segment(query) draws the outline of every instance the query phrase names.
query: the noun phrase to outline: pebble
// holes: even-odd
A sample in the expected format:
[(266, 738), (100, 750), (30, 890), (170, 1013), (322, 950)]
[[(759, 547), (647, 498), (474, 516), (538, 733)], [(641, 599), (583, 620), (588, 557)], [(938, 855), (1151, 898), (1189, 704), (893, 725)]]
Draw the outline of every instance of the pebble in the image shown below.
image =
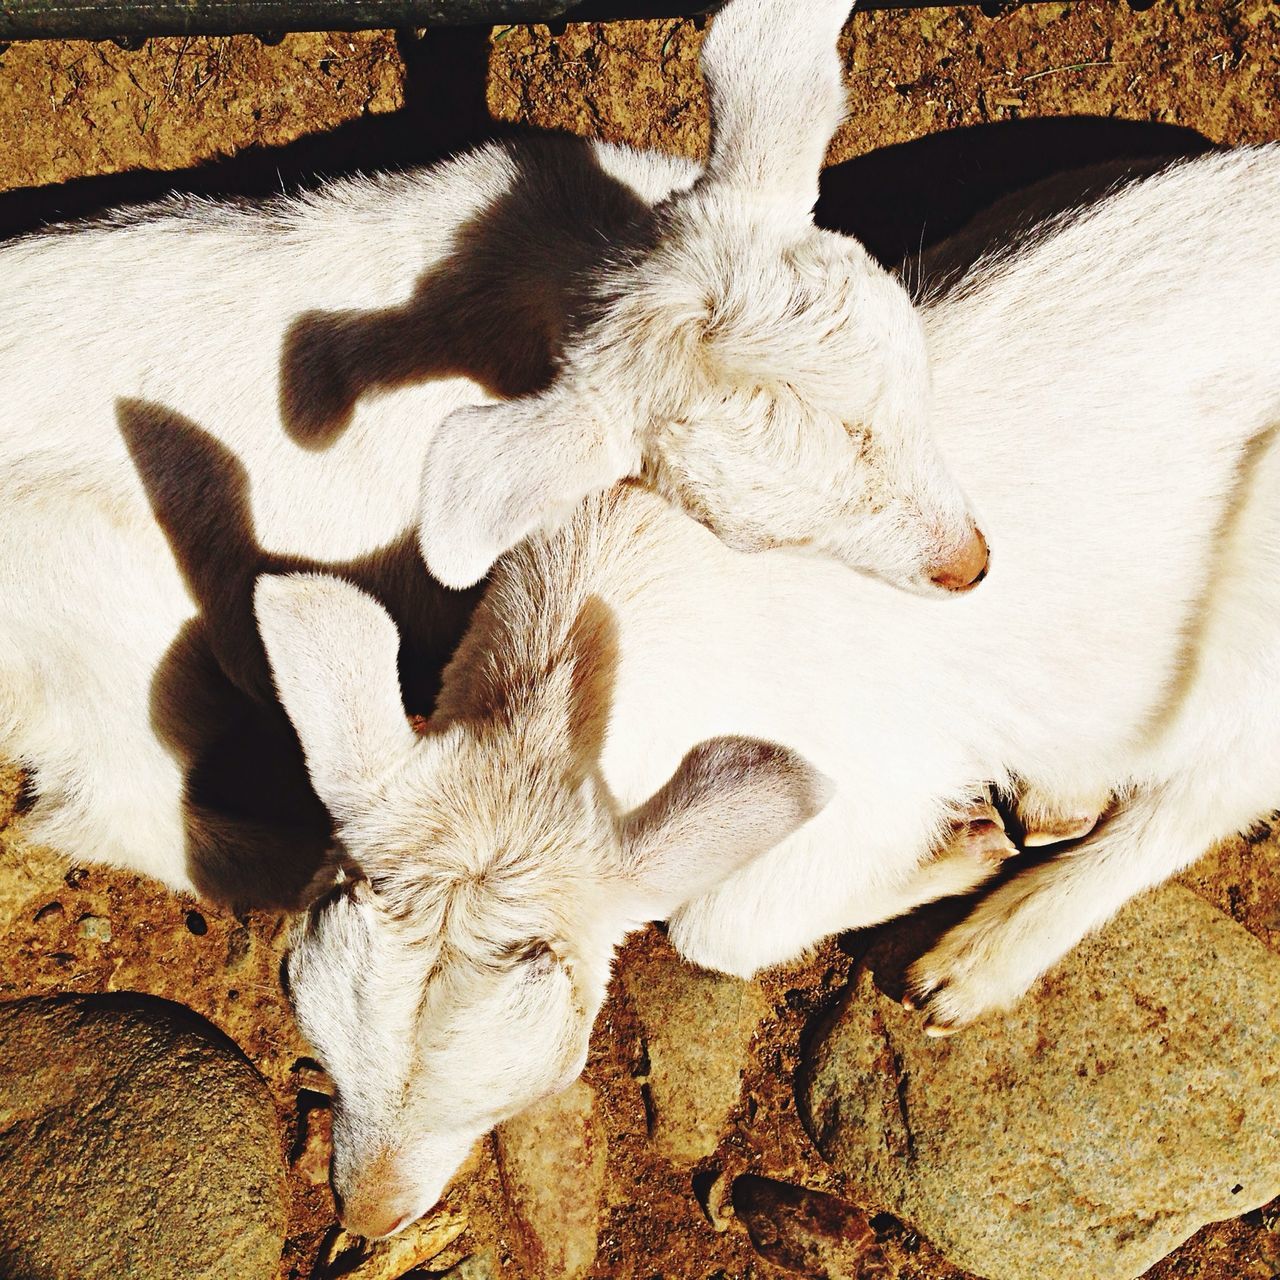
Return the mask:
[(308, 1091), (332, 1097), (335, 1089), (332, 1079), (321, 1065), (310, 1058), (297, 1058), (291, 1069), (292, 1080), (295, 1088), (301, 1091)]
[(65, 909), (61, 901), (51, 901), (38, 909), (34, 916), (34, 923), (41, 925), (52, 926), (62, 922), (65, 918)]
[(727, 1230), (734, 1216), (734, 1212), (730, 1192), (730, 1180), (723, 1170), (715, 1168), (692, 1176), (692, 1184), (695, 1195), (710, 1225), (720, 1234)]
[(578, 1280), (588, 1272), (596, 1255), (600, 1209), (606, 1173), (607, 1147), (595, 1092), (585, 1080), (579, 1079), (567, 1090), (540, 1103), (504, 1123), (497, 1132), (498, 1165), (505, 1196), (519, 1229), (515, 1239), (525, 1269), (540, 1280)]
[(77, 932), (81, 937), (103, 943), (111, 942), (112, 936), (112, 927), (109, 919), (91, 914), (86, 914), (79, 917), (77, 921)]

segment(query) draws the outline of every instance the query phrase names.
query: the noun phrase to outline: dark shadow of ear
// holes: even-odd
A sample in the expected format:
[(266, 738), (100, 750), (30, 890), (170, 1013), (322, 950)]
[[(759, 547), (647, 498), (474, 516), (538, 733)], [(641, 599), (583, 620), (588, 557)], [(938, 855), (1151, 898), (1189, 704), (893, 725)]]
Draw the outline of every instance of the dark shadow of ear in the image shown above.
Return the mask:
[(187, 768), (183, 811), (188, 871), (201, 896), (237, 909), (295, 909), (304, 908), (329, 861), (330, 818), (312, 791), (291, 724), (277, 707), (259, 705), (229, 683), (213, 659), (201, 621), (193, 619), (173, 642), (152, 679), (151, 716), (156, 735)]
[(280, 416), (291, 439), (307, 448), (324, 449), (342, 435), (361, 396), (431, 380), (464, 376), (502, 400), (535, 393), (551, 384), (567, 333), (588, 305), (591, 282), (607, 256), (641, 236), (651, 220), (651, 210), (630, 189), (601, 170), (592, 144), (576, 138), (545, 134), (507, 147), (506, 161), (513, 176), (507, 191), (454, 233), (450, 252), (423, 274), (405, 304), (379, 310), (317, 311), (298, 316), (285, 336), (280, 375)]
[(592, 595), (587, 598), (574, 621), (570, 634), (569, 645), (573, 660), (569, 734), (573, 752), (584, 771), (596, 770), (601, 758), (614, 697), (619, 661), (619, 635), (615, 613), (602, 598)]
[(407, 713), (428, 715), (434, 706), (444, 666), (465, 631), (480, 591), (450, 592), (430, 578), (420, 560), (412, 530), (359, 559), (339, 562), (268, 552), (256, 540), (245, 468), (231, 451), (189, 419), (152, 401), (122, 400), (117, 405), (118, 425), (150, 504), (198, 612), (173, 642), (152, 681), (152, 722), (157, 734), (186, 768), (187, 858), (194, 881), (209, 898), (240, 907), (292, 907), (317, 874), (329, 836), (329, 817), (311, 788), (296, 735), (278, 702), (252, 612), (254, 582), (261, 572), (329, 572), (357, 584), (385, 606), (402, 635), (399, 662)]
[(364, 116), (326, 132), (306, 136), (284, 147), (249, 147), (234, 156), (171, 172), (139, 171), (79, 179), (48, 187), (22, 189), (0, 194), (0, 237), (12, 236), (54, 223), (98, 216), (104, 212), (152, 202), (176, 193), (256, 202), (312, 189), (328, 179), (428, 164), (461, 151), (499, 132), (489, 117), (486, 100), (490, 32), (483, 28), (434, 28), (421, 40), (409, 32), (397, 34), (397, 45), (405, 66), (405, 106), (393, 114)]
[(1009, 121), (954, 129), (878, 150), (825, 170), (815, 217), (819, 225), (857, 237), (884, 265), (893, 267), (917, 257), (956, 232), (997, 201), (1060, 175), (1076, 173), (1078, 178), (1041, 192), (1032, 216), (1045, 217), (1098, 195), (1126, 175), (1136, 176), (1156, 170), (1172, 159), (1202, 154), (1214, 145), (1194, 129), (1159, 123), (1081, 116)]

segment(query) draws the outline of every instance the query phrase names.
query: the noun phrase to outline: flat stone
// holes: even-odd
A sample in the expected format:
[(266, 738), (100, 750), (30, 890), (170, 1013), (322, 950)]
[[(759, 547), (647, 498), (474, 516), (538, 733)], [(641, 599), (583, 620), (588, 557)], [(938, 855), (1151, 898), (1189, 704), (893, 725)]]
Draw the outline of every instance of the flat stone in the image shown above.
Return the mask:
[(757, 984), (701, 970), (679, 959), (668, 947), (637, 954), (620, 975), (643, 1024), (649, 1061), (648, 1082), (653, 1104), (653, 1143), (676, 1164), (691, 1164), (714, 1153), (741, 1091), (742, 1076), (752, 1036), (769, 1007)]
[(1177, 885), (1134, 901), (1101, 933), (1078, 948), (1014, 1009), (941, 1041), (924, 1037), (920, 1019), (885, 997), (921, 943), (910, 921), (879, 939), (836, 1012), (809, 1043), (798, 1087), (802, 1116), (821, 1152), (847, 1175), (850, 1193), (909, 1222), (957, 1265), (991, 1280), (1042, 1280), (1046, 1274), (1102, 1280), (1134, 1280), (1205, 1224), (1251, 1211), (1280, 1194), (1280, 1026), (1271, 1012), (1280, 1006), (1280, 958), (1212, 906)]
[(290, 1162), (295, 1171), (310, 1184), (318, 1186), (328, 1183), (332, 1148), (332, 1111), (328, 1105), (311, 1105), (304, 1109), (300, 1106), (298, 1125), (299, 1131), (298, 1138), (290, 1158)]
[(176, 1273), (208, 1280), (275, 1280), (285, 1233), (285, 1189), (278, 1117), (264, 1082), (235, 1046), (210, 1024), (179, 1005), (141, 995), (35, 998), (0, 1006), (0, 1273), (30, 1280), (171, 1280)]
[(501, 1272), (496, 1258), (491, 1250), (483, 1250), (464, 1259), (448, 1270), (440, 1274), (439, 1280), (501, 1280)]
[(445, 1210), (438, 1210), (427, 1215), (388, 1240), (369, 1241), (340, 1228), (328, 1242), (317, 1270), (322, 1280), (397, 1280), (434, 1259), (453, 1243), (467, 1227), (466, 1216)]
[(517, 1245), (526, 1270), (541, 1280), (577, 1280), (589, 1270), (597, 1252), (599, 1214), (606, 1173), (607, 1145), (594, 1090), (581, 1078), (565, 1091), (534, 1106), (503, 1124), (498, 1131), (498, 1167), (507, 1201), (517, 1224)]
[(830, 1194), (753, 1175), (745, 1175), (734, 1180), (733, 1203), (737, 1216), (745, 1223), (755, 1251), (777, 1267), (816, 1280), (889, 1280), (890, 1271), (866, 1214), (854, 1204)]

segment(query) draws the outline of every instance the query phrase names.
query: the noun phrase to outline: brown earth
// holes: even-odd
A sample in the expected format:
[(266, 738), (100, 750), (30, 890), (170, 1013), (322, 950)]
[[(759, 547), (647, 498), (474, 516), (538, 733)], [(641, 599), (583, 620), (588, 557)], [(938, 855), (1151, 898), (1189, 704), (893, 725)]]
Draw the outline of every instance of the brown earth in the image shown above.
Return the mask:
[[(0, 58), (0, 191), (130, 171), (169, 171), (246, 149), (278, 148), (310, 136), (301, 149), (260, 152), (264, 168), (335, 163), (403, 160), (471, 136), (483, 100), (491, 117), (699, 154), (708, 121), (695, 67), (701, 35), (695, 22), (670, 22), (497, 29), (484, 41), (430, 34), (295, 35), (270, 48), (254, 38), (154, 40), (135, 53), (107, 44), (44, 42), (11, 46)], [(835, 160), (958, 125), (1034, 116), (1093, 114), (1183, 124), (1227, 144), (1274, 138), (1280, 94), (1280, 6), (1263, 0), (1182, 0), (1139, 12), (1100, 2), (1044, 4), (991, 20), (970, 9), (859, 15), (848, 27), (845, 53), (853, 107), (831, 153)], [(0, 775), (0, 998), (62, 991), (140, 990), (179, 1000), (208, 1017), (239, 1043), (270, 1084), (294, 1142), (299, 1111), (322, 1104), (304, 1046), (291, 1024), (276, 976), (285, 930), (280, 919), (217, 912), (102, 868), (74, 869), (2, 830), (20, 796), (16, 775)], [(796, 1119), (792, 1082), (803, 1030), (843, 986), (852, 962), (834, 941), (806, 963), (770, 975), (760, 986), (766, 1014), (751, 1044), (740, 1098), (715, 1155), (678, 1169), (650, 1141), (651, 1101), (637, 1076), (645, 1047), (636, 1008), (620, 982), (600, 1022), (587, 1075), (602, 1100), (609, 1147), (610, 1189), (594, 1276), (641, 1280), (733, 1280), (786, 1274), (760, 1258), (740, 1226), (717, 1233), (705, 1218), (692, 1189), (695, 1173), (748, 1171), (840, 1193), (842, 1181), (823, 1164)], [(1280, 951), (1273, 843), (1237, 841), (1194, 869), (1188, 883)], [(1206, 1229), (1149, 1275), (1217, 1280), (1280, 1276), (1280, 1240), (1268, 1211)], [(492, 1155), (483, 1148), (448, 1203), (469, 1215), (469, 1230), (430, 1266), (439, 1271), (475, 1249), (492, 1248), (506, 1276), (520, 1276)], [(334, 1213), (327, 1188), (306, 1178), (307, 1160), (290, 1177), (291, 1221), (281, 1277), (309, 1277)], [(891, 1273), (905, 1280), (963, 1280), (908, 1228), (877, 1219)], [(622, 965), (651, 959), (667, 945), (654, 929), (630, 946)]]

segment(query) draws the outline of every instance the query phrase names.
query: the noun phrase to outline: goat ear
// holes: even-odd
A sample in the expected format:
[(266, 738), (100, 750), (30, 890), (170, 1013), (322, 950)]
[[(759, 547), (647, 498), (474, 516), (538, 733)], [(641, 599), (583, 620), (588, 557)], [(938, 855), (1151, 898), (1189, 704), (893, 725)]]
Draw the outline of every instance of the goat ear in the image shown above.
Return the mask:
[(709, 90), (712, 124), (707, 186), (774, 198), (792, 207), (797, 216), (807, 216), (817, 201), (819, 175), (827, 147), (842, 117), (847, 99), (835, 42), (852, 6), (849, 0), (808, 0), (800, 6), (785, 0), (731, 0), (714, 21), (702, 50), (701, 67)]
[(776, 845), (824, 808), (834, 791), (830, 780), (794, 752), (775, 744), (743, 737), (721, 737), (698, 744), (684, 758), (671, 778), (651, 799), (622, 819), (622, 844), (626, 874), (638, 891), (644, 919), (663, 918), (682, 904), (714, 887), (724, 878)]
[(399, 637), (393, 620), (377, 602), (356, 587), (329, 575), (260, 576), (255, 587), (255, 614), (279, 695), (300, 739), (315, 791), (340, 823), (368, 805), (370, 794), (382, 777), (416, 745), (417, 738), (409, 726), (401, 699), (397, 665)]
[(457, 410), (441, 423), (428, 448), (423, 468), (419, 512), (419, 545), (429, 570), (442, 584), (459, 590), (481, 580), (499, 556), (530, 534), (563, 520), (585, 496), (611, 485), (639, 468), (637, 446), (602, 427), (581, 398), (554, 389), (539, 395), (503, 403)]

